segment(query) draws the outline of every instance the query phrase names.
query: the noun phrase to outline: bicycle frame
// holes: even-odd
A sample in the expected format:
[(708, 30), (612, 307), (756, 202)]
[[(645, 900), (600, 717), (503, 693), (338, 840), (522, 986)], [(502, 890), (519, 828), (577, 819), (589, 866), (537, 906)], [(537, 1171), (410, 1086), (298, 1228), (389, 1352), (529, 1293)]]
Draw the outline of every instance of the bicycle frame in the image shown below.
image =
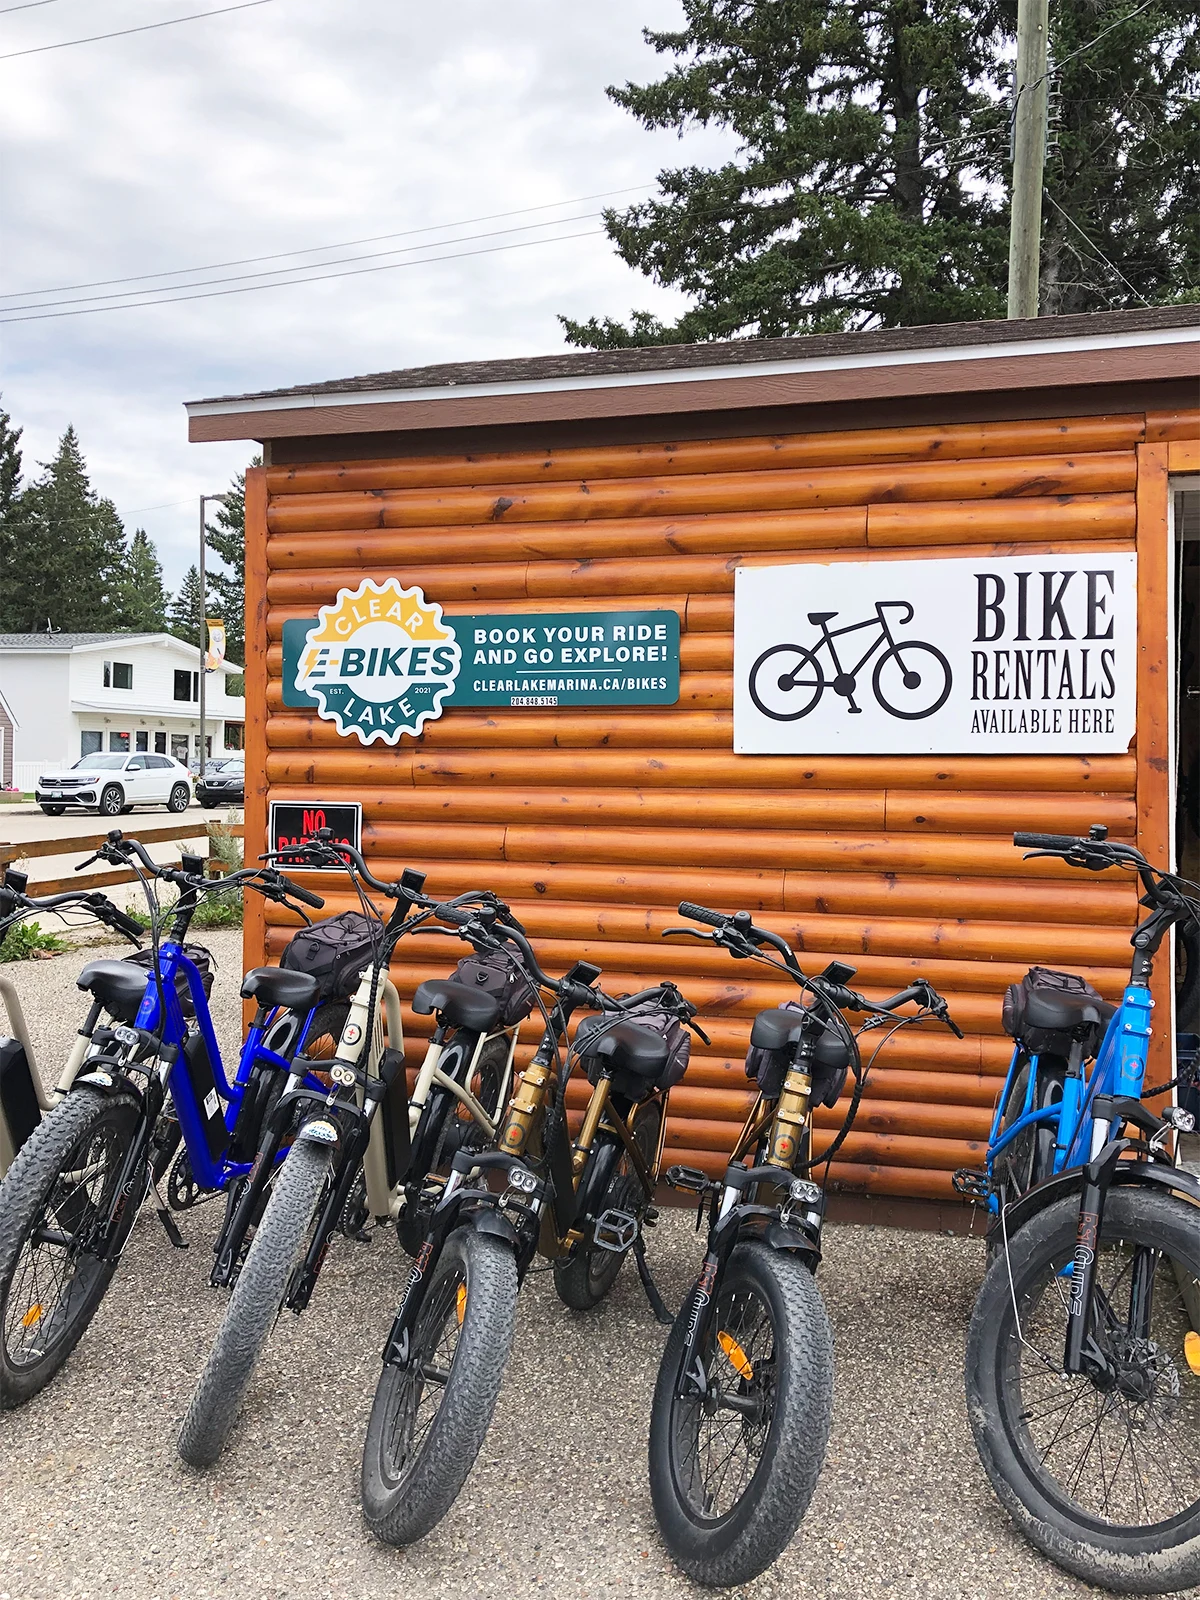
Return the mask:
[[(875, 602), (876, 618), (834, 630), (829, 629), (828, 622), (821, 623), (822, 638), (819, 643), (811, 648), (813, 653), (826, 645), (837, 675), (855, 679), (886, 639), (888, 649), (894, 649), (896, 644), (884, 615), (885, 609), (903, 607), (907, 615), (900, 620), (905, 624), (913, 618), (913, 607), (906, 601)], [(834, 641), (849, 634), (877, 626), (881, 631), (854, 666), (846, 669), (839, 659)]]
[[(1151, 1034), (1152, 996), (1144, 984), (1132, 982), (1126, 987), (1121, 1004), (1111, 1019), (1089, 1074), (1067, 1074), (1061, 1100), (1051, 1107), (1034, 1108), (1041, 1056), (1029, 1056), (1030, 1070), (1022, 1114), (1001, 1134), (1001, 1121), (1024, 1050), (1016, 1046), (992, 1122), (987, 1158), (987, 1173), (991, 1180), (997, 1159), (1026, 1130), (1040, 1126), (1052, 1127), (1056, 1135), (1052, 1174), (1079, 1166), (1095, 1156), (1095, 1123), (1090, 1111), (1098, 1094), (1137, 1099), (1142, 1091)], [(988, 1209), (994, 1214), (1000, 1210), (1000, 1194), (989, 1184)]]

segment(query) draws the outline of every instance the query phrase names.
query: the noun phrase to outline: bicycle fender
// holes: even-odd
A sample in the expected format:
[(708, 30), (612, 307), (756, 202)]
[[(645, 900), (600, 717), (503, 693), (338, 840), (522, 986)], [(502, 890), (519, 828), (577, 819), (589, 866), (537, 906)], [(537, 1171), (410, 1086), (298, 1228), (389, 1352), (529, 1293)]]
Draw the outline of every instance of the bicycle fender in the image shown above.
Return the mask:
[(814, 1270), (821, 1258), (820, 1240), (801, 1225), (794, 1223), (786, 1223), (778, 1217), (766, 1218), (751, 1215), (742, 1219), (738, 1229), (738, 1241), (751, 1240), (762, 1243), (772, 1249), (794, 1252), (804, 1256), (808, 1265)]
[(515, 1228), (509, 1219), (492, 1206), (476, 1208), (464, 1218), (464, 1223), (474, 1231), (497, 1237), (517, 1251), (520, 1242)]
[(73, 1093), (78, 1087), (88, 1087), (97, 1089), (108, 1097), (114, 1097), (123, 1093), (131, 1095), (140, 1106), (144, 1105), (144, 1094), (141, 1088), (129, 1078), (109, 1064), (97, 1066), (75, 1078), (68, 1093)]
[[(1200, 1178), (1180, 1168), (1163, 1163), (1136, 1161), (1119, 1163), (1112, 1176), (1110, 1187), (1143, 1184), (1163, 1189), (1200, 1206)], [(1005, 1227), (1009, 1237), (1032, 1217), (1064, 1197), (1081, 1192), (1083, 1182), (1083, 1168), (1073, 1168), (1047, 1178), (1032, 1188), (1005, 1210)], [(990, 1225), (987, 1236), (989, 1244), (1003, 1239), (1001, 1221), (997, 1217)]]

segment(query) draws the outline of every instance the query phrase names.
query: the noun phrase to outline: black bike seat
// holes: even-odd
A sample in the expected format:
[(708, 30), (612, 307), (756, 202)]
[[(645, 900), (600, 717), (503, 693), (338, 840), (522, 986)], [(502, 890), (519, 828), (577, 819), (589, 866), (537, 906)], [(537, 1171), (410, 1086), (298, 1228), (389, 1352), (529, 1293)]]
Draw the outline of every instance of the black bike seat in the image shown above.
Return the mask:
[(147, 971), (124, 960), (100, 960), (88, 964), (80, 973), (76, 981), (80, 989), (93, 995), (116, 1021), (130, 1023), (135, 1019), (147, 986)]
[(262, 967), (249, 970), (242, 983), (240, 993), (242, 998), (256, 1000), (263, 1006), (280, 1006), (298, 1011), (311, 1009), (315, 1005), (320, 993), (320, 984), (316, 977), (306, 973), (274, 967)]
[(1036, 1028), (1061, 1032), (1072, 1032), (1076, 1029), (1098, 1024), (1105, 1029), (1117, 1009), (1115, 1005), (1085, 996), (1065, 996), (1033, 991), (1028, 994), (1025, 1005), (1024, 1029)]
[[(579, 1054), (602, 1061), (605, 1069), (612, 1073), (624, 1071), (644, 1080), (655, 1080), (668, 1062), (670, 1050), (667, 1040), (661, 1035), (639, 1026), (633, 1021), (613, 1022), (602, 1015), (584, 1018), (578, 1028), (576, 1041)], [(600, 1034), (593, 1045), (588, 1042), (592, 1034)]]
[(837, 616), (839, 614), (836, 611), (824, 613), (808, 613), (808, 622), (814, 626), (819, 626)]
[(425, 981), (418, 986), (413, 999), (413, 1010), (419, 1014), (439, 1013), (442, 1022), (448, 1025), (489, 1032), (499, 1022), (503, 1002), (489, 992), (450, 979)]
[(801, 1036), (802, 1014), (793, 1009), (779, 1009), (765, 1010), (757, 1015), (752, 1026), (751, 1045), (766, 1050), (777, 1050), (798, 1042)]

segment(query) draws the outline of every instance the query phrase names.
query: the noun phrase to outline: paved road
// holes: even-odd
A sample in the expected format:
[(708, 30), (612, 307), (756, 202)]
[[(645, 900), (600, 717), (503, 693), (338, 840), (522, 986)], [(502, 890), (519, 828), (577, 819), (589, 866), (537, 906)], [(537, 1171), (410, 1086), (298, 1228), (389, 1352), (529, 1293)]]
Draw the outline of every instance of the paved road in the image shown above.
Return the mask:
[[(402, 1281), (403, 1260), (386, 1235), (367, 1247), (338, 1240), (309, 1313), (280, 1323), (227, 1459), (210, 1476), (189, 1475), (174, 1457), (173, 1435), (219, 1319), (223, 1298), (205, 1286), (215, 1215), (204, 1207), (183, 1218), (191, 1249), (174, 1253), (152, 1216), (140, 1218), (126, 1261), (89, 1333), (56, 1384), (21, 1413), (0, 1415), (0, 1600), (317, 1600), (523, 1600), (527, 1597), (699, 1599), (704, 1594), (677, 1574), (657, 1540), (646, 1482), (646, 1416), (663, 1339), (632, 1272), (623, 1273), (608, 1303), (586, 1316), (566, 1312), (544, 1276), (532, 1277), (522, 1295), (516, 1348), (487, 1445), (454, 1510), (423, 1544), (405, 1553), (376, 1546), (360, 1528), (357, 1481), (361, 1443), (382, 1344)], [(831, 1225), (820, 1282), (833, 1319), (838, 1363), (834, 1425), (827, 1465), (805, 1523), (779, 1564), (741, 1595), (767, 1600), (1074, 1600), (1097, 1594), (1048, 1565), (1016, 1536), (982, 1478), (964, 1415), (961, 1368), (965, 1325), (983, 1265), (978, 1241)], [(16, 970), (46, 1063), (65, 1047), (78, 1010), (73, 983), (78, 954)], [(667, 1300), (679, 1303), (699, 1256), (688, 1213), (669, 1213), (651, 1240), (651, 1257)], [(237, 936), (206, 936), (221, 963), (216, 986), (224, 1040), (237, 1028)]]

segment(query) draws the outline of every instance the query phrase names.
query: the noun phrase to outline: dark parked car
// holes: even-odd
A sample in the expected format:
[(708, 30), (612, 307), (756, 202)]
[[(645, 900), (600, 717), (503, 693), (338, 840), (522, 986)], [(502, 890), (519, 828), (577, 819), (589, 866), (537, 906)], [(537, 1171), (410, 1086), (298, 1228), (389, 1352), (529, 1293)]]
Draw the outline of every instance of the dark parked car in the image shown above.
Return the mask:
[(244, 800), (244, 757), (233, 759), (222, 759), (207, 764), (203, 777), (197, 779), (195, 792), (197, 800), (202, 807), (210, 809), (232, 804), (241, 805)]

